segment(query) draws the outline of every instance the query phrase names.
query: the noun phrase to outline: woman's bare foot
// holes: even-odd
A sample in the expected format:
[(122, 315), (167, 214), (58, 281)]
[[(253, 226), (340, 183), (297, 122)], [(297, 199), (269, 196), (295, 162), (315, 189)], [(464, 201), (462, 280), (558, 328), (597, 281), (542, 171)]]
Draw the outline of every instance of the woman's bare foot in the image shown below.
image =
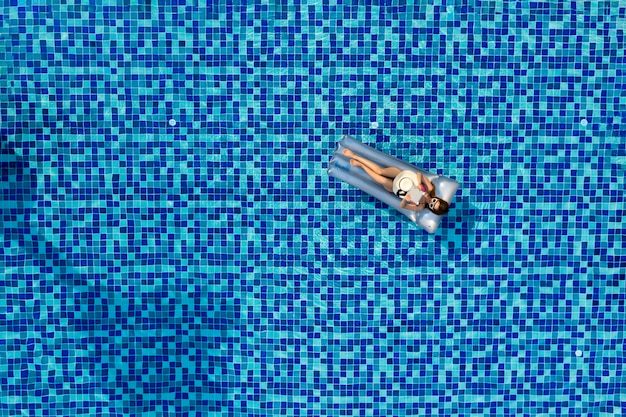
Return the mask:
[(363, 167), (363, 164), (360, 162), (354, 159), (350, 159), (350, 165), (352, 166), (359, 167)]
[(354, 157), (356, 155), (353, 152), (348, 149), (344, 149), (342, 152), (343, 155), (350, 158)]

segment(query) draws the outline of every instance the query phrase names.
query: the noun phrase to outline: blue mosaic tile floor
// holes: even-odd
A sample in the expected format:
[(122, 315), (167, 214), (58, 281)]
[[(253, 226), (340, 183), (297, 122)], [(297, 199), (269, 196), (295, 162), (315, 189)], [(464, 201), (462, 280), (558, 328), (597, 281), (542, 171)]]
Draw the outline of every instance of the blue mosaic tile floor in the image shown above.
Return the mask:
[[(91, 1), (68, 0), (43, 2), (6, 0), (0, 9), (0, 183), (2, 200), (0, 216), (0, 415), (205, 416), (612, 416), (626, 414), (625, 337), (626, 276), (624, 201), (626, 155), (625, 4), (619, 1), (484, 1), (362, 2), (276, 1), (236, 2), (231, 6), (199, 6), (199, 2)], [(391, 155), (458, 180), (462, 184), (451, 211), (436, 234), (430, 236), (381, 203), (327, 176), (325, 170), (336, 141), (347, 133)]]

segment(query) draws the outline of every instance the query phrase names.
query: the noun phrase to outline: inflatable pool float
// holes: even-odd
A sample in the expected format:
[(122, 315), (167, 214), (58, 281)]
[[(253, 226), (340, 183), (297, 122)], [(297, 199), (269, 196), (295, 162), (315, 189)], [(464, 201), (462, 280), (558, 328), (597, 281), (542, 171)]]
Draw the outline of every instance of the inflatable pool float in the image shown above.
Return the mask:
[(452, 179), (429, 172), (404, 162), (394, 157), (387, 155), (348, 136), (344, 136), (338, 143), (337, 147), (333, 153), (328, 170), (328, 174), (336, 178), (354, 186), (396, 209), (408, 217), (411, 221), (420, 226), (429, 233), (435, 233), (443, 217), (427, 209), (419, 211), (414, 211), (401, 207), (402, 198), (388, 191), (368, 175), (363, 168), (350, 165), (350, 158), (344, 155), (343, 151), (347, 149), (358, 155), (368, 159), (382, 167), (397, 167), (402, 171), (394, 181), (394, 191), (403, 181), (407, 181), (407, 171), (420, 173), (429, 179), (434, 186), (436, 196), (446, 201), (450, 204), (459, 186), (458, 182)]

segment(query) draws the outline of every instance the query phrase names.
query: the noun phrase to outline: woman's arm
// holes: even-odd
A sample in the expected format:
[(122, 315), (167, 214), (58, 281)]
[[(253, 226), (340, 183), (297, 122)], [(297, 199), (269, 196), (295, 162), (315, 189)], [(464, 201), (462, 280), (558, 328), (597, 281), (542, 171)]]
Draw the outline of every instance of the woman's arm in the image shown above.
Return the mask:
[(417, 173), (417, 178), (420, 184), (424, 184), (426, 188), (426, 190), (429, 194), (433, 191), (435, 187), (432, 183), (427, 177), (420, 173)]

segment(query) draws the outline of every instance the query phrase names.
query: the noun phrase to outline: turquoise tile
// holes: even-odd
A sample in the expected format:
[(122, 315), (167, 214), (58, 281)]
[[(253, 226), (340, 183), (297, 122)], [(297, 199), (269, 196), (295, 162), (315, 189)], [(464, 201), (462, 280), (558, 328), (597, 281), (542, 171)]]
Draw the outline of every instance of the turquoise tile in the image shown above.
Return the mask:
[[(624, 300), (626, 295), (624, 225), (626, 83), (624, 69), (626, 8), (618, 1), (537, 2), (533, 1), (328, 2), (298, 1), (211, 2), (58, 0), (45, 2), (6, 0), (0, 7), (0, 222), (0, 414), (44, 416), (391, 416), (428, 415), (451, 416), (603, 416), (624, 414)], [(461, 184), (457, 199), (435, 235), (427, 235), (384, 204), (325, 174), (336, 141), (347, 134), (424, 169), (457, 179)]]

